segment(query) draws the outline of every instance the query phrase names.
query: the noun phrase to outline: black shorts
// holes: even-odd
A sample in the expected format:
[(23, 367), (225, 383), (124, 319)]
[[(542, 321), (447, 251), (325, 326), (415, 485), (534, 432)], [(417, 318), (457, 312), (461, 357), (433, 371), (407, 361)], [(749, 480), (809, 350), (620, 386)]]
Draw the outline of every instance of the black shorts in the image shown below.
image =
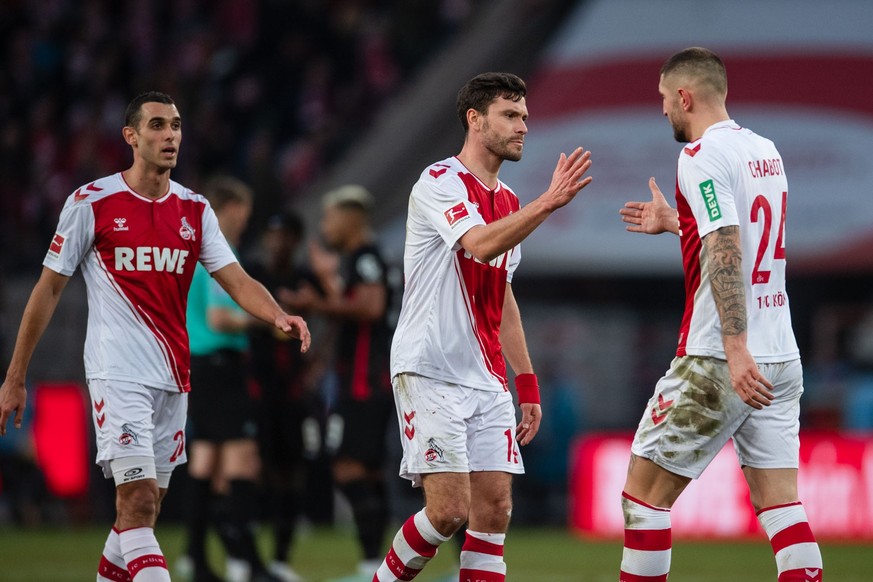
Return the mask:
[(343, 429), (341, 441), (335, 455), (336, 458), (348, 458), (362, 463), (369, 469), (379, 469), (383, 467), (387, 455), (386, 436), (389, 426), (397, 422), (393, 398), (390, 393), (365, 400), (342, 399), (338, 404), (336, 414), (343, 420)]
[(245, 357), (242, 352), (231, 350), (220, 350), (206, 356), (192, 356), (191, 367), (191, 381), (192, 389), (189, 395), (189, 441), (202, 440), (217, 443), (232, 440), (257, 438), (257, 430), (253, 402), (248, 392)]

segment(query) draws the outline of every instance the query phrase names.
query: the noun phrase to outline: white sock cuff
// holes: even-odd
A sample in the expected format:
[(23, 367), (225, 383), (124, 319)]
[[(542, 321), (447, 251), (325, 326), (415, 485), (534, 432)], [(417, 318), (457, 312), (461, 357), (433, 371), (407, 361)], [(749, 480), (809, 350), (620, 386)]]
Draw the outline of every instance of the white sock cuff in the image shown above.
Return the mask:
[(119, 535), (122, 554), (126, 554), (139, 550), (159, 547), (153, 528), (143, 527), (122, 530)]
[(671, 528), (671, 523), (670, 510), (666, 508), (659, 508), (646, 504), (623, 493), (621, 498), (622, 508), (625, 518), (625, 529), (667, 529)]
[(758, 517), (759, 521), (769, 538), (771, 538), (778, 533), (786, 528), (796, 524), (808, 521), (806, 513), (801, 503), (796, 503), (773, 507), (764, 509), (759, 512)]
[(433, 545), (437, 546), (450, 539), (451, 536), (444, 536), (437, 531), (428, 518), (425, 511), (425, 507), (413, 516), (415, 526), (424, 539), (424, 540)]
[(107, 537), (106, 544), (107, 546), (111, 544), (116, 546), (120, 541), (119, 534), (119, 530), (113, 526), (110, 531)]
[(506, 534), (504, 533), (487, 533), (474, 531), (468, 529), (466, 532), (467, 535), (482, 541), (497, 545), (504, 545)]
[(124, 561), (121, 549), (120, 539), (117, 530), (113, 527), (110, 531), (104, 545), (103, 556), (113, 563), (120, 566), (124, 566)]

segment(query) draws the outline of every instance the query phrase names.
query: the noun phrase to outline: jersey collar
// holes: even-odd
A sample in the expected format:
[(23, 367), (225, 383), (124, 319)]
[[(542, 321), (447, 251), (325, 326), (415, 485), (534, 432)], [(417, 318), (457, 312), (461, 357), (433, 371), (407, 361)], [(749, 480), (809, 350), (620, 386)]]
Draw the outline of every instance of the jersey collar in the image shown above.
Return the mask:
[(722, 129), (740, 129), (733, 119), (729, 119), (722, 121), (718, 122), (710, 126), (705, 130), (703, 135), (705, 135), (711, 131)]

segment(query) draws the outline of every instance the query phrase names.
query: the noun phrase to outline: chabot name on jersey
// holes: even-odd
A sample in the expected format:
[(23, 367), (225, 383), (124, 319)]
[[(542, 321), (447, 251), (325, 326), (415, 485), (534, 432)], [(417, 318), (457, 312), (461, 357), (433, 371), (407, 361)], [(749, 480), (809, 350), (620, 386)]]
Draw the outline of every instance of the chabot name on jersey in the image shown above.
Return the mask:
[(182, 275), (185, 263), (189, 254), (188, 250), (155, 247), (115, 247), (115, 271), (153, 271), (174, 272)]

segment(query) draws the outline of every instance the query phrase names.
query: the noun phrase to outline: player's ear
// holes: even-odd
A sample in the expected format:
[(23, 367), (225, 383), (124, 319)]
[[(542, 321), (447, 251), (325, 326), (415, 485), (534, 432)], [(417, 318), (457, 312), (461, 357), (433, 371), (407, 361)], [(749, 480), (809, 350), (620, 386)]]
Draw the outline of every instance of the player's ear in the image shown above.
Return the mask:
[(137, 146), (137, 134), (133, 127), (126, 126), (122, 128), (122, 134), (124, 139), (129, 145), (133, 146)]
[(474, 128), (479, 129), (479, 124), (481, 117), (478, 111), (473, 108), (469, 108), (466, 113), (468, 125), (469, 128)]
[(677, 89), (679, 100), (681, 106), (683, 110), (687, 112), (691, 109), (693, 101), (692, 93), (688, 90), (681, 87)]

